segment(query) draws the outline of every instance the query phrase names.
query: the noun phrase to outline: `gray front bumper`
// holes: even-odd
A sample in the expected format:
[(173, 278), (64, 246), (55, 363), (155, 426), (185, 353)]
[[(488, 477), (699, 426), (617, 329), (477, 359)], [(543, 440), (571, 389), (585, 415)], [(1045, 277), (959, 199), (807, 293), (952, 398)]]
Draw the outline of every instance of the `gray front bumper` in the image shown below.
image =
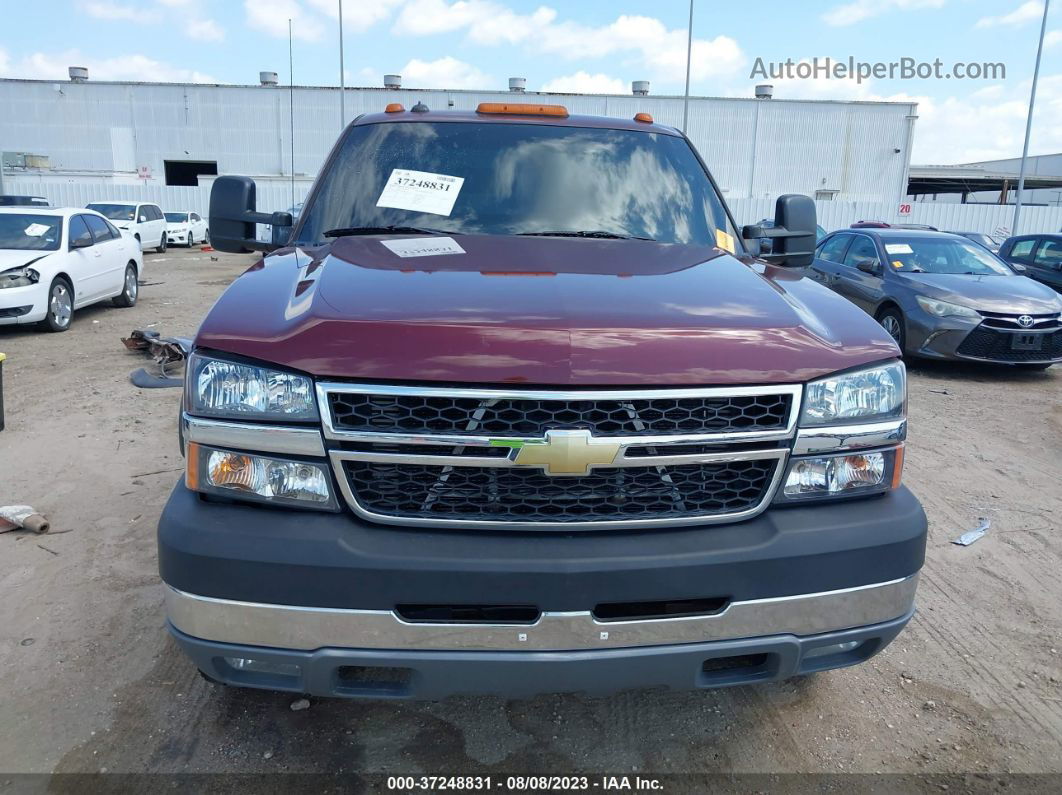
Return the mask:
[[(170, 626), (170, 630), (181, 647), (207, 676), (228, 685), (286, 691), (326, 697), (436, 700), (455, 694), (493, 694), (505, 697), (526, 697), (540, 693), (573, 692), (600, 694), (638, 688), (663, 687), (681, 690), (704, 689), (783, 679), (790, 676), (858, 664), (873, 656), (891, 642), (913, 616), (913, 610), (897, 618), (875, 625), (806, 637), (784, 635), (675, 645), (572, 651), (404, 651), (369, 649), (324, 648), (309, 652), (228, 644), (194, 638)], [(275, 667), (273, 672), (233, 666), (233, 661), (243, 659)], [(847, 643), (845, 648), (818, 655), (815, 650)]]

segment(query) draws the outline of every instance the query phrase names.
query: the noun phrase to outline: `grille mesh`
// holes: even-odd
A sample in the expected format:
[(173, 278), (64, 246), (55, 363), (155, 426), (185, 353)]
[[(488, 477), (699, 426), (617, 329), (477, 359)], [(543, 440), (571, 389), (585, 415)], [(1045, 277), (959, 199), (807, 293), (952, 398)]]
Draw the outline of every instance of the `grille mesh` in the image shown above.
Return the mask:
[(699, 517), (740, 512), (754, 508), (764, 499), (777, 463), (773, 460), (750, 461), (657, 467), (627, 467), (593, 471), (588, 476), (550, 477), (536, 470), (483, 467), (441, 467), (353, 461), (344, 462), (344, 473), (359, 504), (369, 511), (393, 517), (510, 522), (575, 522)]
[(1062, 357), (1062, 331), (1042, 335), (1043, 339), (1039, 350), (1013, 350), (1010, 344), (1015, 335), (1011, 333), (1002, 333), (982, 326), (973, 330), (958, 347), (957, 354), (1000, 362), (1037, 362)]
[(398, 396), (353, 394), (334, 392), (329, 397), (334, 426), (340, 430), (402, 433), (493, 434), (520, 436), (542, 436), (546, 430), (567, 429), (587, 429), (600, 436), (784, 430), (787, 424), (791, 401), (791, 395), (775, 395), (615, 400), (561, 400), (491, 399), (405, 395)]

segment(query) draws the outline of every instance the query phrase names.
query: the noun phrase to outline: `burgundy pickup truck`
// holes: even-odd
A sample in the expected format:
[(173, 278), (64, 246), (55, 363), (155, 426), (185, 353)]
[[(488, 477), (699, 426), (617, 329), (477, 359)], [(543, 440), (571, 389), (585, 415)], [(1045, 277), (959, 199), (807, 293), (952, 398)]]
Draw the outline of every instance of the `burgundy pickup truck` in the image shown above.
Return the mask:
[[(861, 310), (804, 275), (815, 243), (815, 205), (803, 195), (779, 197), (773, 226), (737, 229), (705, 164), (683, 134), (640, 113), (632, 120), (571, 116), (560, 106), (484, 104), (474, 112), (431, 111), (419, 106), (358, 117), (341, 135), (298, 217), (256, 212), (255, 183), (239, 176), (216, 179), (209, 208), (212, 244), (221, 251), (270, 251), (227, 289), (201, 325), (188, 366), (180, 428), (188, 468), (160, 519), (158, 538), (169, 630), (207, 678), (221, 683), (328, 696), (425, 699), (478, 691), (514, 696), (546, 691), (604, 692), (636, 687), (708, 688), (801, 675), (863, 662), (886, 646), (910, 620), (926, 539), (925, 513), (901, 481), (906, 425), (906, 372), (891, 336)], [(259, 223), (294, 227), (284, 248), (260, 242), (255, 233)], [(757, 257), (763, 237), (772, 238), (771, 254)]]

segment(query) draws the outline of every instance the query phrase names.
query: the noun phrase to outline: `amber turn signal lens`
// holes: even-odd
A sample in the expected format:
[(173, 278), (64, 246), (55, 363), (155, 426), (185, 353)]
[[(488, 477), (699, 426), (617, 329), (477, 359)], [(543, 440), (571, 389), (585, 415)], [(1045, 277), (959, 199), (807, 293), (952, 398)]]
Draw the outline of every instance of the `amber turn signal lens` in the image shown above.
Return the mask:
[(199, 489), (199, 462), (200, 458), (199, 445), (193, 442), (188, 442), (186, 452), (186, 485), (189, 490), (195, 491)]
[(653, 123), (653, 118), (650, 113), (640, 112), (635, 115), (634, 118), (635, 121), (643, 123)]
[(565, 117), (569, 115), (566, 107), (558, 105), (538, 105), (527, 103), (480, 103), (477, 108), (477, 113), (488, 114), (533, 115), (560, 117)]
[(890, 485), (891, 490), (899, 487), (901, 483), (905, 451), (905, 445), (901, 444), (895, 451), (892, 477)]
[(393, 113), (402, 112), (405, 110), (403, 105), (400, 103), (389, 103), (385, 108), (385, 113)]

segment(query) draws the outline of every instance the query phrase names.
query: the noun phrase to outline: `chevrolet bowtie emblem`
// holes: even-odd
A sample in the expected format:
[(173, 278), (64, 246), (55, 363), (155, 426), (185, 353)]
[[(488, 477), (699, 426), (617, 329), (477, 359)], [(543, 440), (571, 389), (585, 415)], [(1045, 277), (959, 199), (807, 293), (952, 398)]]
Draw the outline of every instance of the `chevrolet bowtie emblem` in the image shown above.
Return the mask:
[(617, 442), (593, 437), (588, 430), (551, 430), (546, 432), (544, 441), (493, 440), (491, 444), (518, 448), (514, 463), (518, 466), (540, 466), (548, 475), (587, 475), (592, 467), (613, 465), (622, 446)]

